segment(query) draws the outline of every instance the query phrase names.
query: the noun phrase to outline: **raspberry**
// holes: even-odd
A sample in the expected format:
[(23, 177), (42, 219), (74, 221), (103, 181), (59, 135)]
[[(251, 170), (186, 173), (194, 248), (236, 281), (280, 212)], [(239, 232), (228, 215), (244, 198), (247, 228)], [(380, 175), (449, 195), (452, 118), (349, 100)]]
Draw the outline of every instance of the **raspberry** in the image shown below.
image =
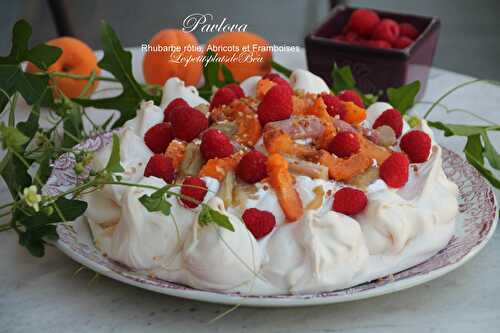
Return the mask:
[(338, 96), (339, 99), (345, 102), (352, 102), (358, 106), (362, 108), (364, 108), (365, 107), (362, 99), (358, 93), (356, 91), (352, 90), (343, 90)]
[(218, 89), (214, 95), (211, 101), (210, 105), (209, 110), (213, 110), (211, 109), (224, 105), (229, 105), (233, 100), (237, 99), (236, 93), (235, 93), (233, 89), (227, 87), (223, 87), (219, 89)]
[(256, 150), (252, 150), (244, 155), (241, 159), (237, 167), (236, 172), (239, 178), (248, 183), (252, 184), (257, 182), (263, 179), (267, 176), (267, 170), (266, 166), (267, 162), (267, 157), (263, 154)]
[(366, 36), (370, 36), (374, 29), (380, 21), (380, 19), (377, 13), (371, 10), (367, 9), (356, 9), (351, 15), (349, 20), (347, 24), (347, 31), (353, 31), (361, 35)]
[(256, 239), (260, 239), (268, 234), (272, 231), (276, 224), (276, 220), (274, 215), (270, 212), (261, 210), (254, 208), (249, 208), (244, 211), (242, 218), (248, 230), (253, 234)]
[(401, 135), (403, 126), (403, 120), (400, 112), (395, 109), (388, 109), (381, 114), (374, 122), (373, 127), (375, 129), (383, 125), (387, 125), (393, 129), (398, 139)]
[(392, 47), (390, 43), (386, 41), (382, 40), (368, 40), (363, 43), (363, 45), (368, 47), (379, 48), (388, 49)]
[(328, 112), (330, 116), (334, 117), (338, 115), (339, 116), (340, 116), (344, 109), (344, 105), (340, 99), (340, 98), (331, 94), (325, 93), (321, 93), (321, 97), (327, 108), (327, 112)]
[(189, 107), (189, 105), (184, 99), (180, 98), (175, 98), (177, 99), (172, 100), (164, 110), (164, 122), (171, 122), (172, 116), (174, 110), (180, 107)]
[(282, 78), (279, 74), (273, 73), (267, 73), (263, 78), (271, 81), (277, 84), (277, 85), (281, 85), (286, 87), (289, 88), (291, 94), (293, 94), (293, 90), (290, 85), (288, 81)]
[(401, 150), (405, 152), (412, 163), (420, 163), (424, 162), (428, 159), (431, 149), (431, 138), (425, 132), (418, 130), (412, 130), (404, 135), (401, 139), (400, 144)]
[(346, 158), (358, 152), (360, 148), (360, 144), (358, 139), (356, 135), (351, 132), (344, 131), (338, 133), (331, 141), (329, 144), (328, 149), (329, 152), (334, 154), (339, 157)]
[[(190, 208), (194, 208), (198, 206), (202, 202), (206, 195), (207, 191), (207, 186), (204, 180), (198, 177), (193, 177), (189, 176), (185, 178), (182, 184), (180, 192), (182, 196), (188, 197), (191, 199), (185, 198), (181, 198), (182, 203), (186, 206)], [(197, 202), (193, 202), (194, 199)]]
[(162, 154), (154, 154), (150, 159), (147, 164), (144, 172), (144, 176), (147, 177), (154, 176), (163, 179), (167, 184), (173, 181), (175, 177), (175, 170), (173, 165), (171, 159)]
[(381, 179), (389, 186), (395, 188), (399, 188), (403, 186), (407, 183), (409, 175), (408, 169), (409, 167), (409, 162), (408, 158), (405, 153), (394, 152), (381, 164), (379, 172)]
[(334, 197), (332, 208), (335, 211), (347, 215), (355, 215), (359, 213), (364, 210), (367, 204), (367, 197), (363, 191), (348, 187), (345, 187), (335, 192)]
[(411, 39), (414, 39), (418, 37), (419, 33), (416, 27), (409, 23), (402, 23), (400, 24), (399, 25), (400, 31), (400, 35), (408, 37)]
[(153, 152), (158, 154), (160, 153), (164, 153), (170, 143), (174, 138), (173, 132), (170, 123), (160, 123), (155, 125), (148, 130), (145, 134), (144, 139), (145, 143)]
[(193, 108), (189, 107), (180, 107), (175, 110), (172, 116), (172, 124), (173, 132), (176, 138), (189, 142), (195, 138), (203, 131), (208, 127), (208, 121), (206, 117), (199, 111)]
[(230, 89), (235, 93), (236, 97), (237, 98), (241, 98), (245, 97), (245, 95), (243, 90), (239, 85), (235, 83), (232, 83), (227, 85), (224, 87)]
[(219, 130), (215, 129), (209, 129), (203, 134), (200, 149), (203, 156), (206, 160), (214, 158), (223, 158), (231, 155), (233, 151), (233, 147), (228, 137), (224, 133)]
[(395, 42), (398, 37), (400, 32), (398, 23), (393, 20), (389, 19), (383, 19), (378, 24), (373, 31), (372, 39), (377, 40), (383, 40), (391, 44)]
[(259, 105), (257, 111), (259, 120), (262, 126), (270, 122), (288, 119), (291, 115), (293, 110), (292, 100), (292, 96), (291, 92), (289, 88), (283, 85), (276, 85), (269, 90), (264, 97), (262, 101)]
[(344, 41), (350, 43), (355, 43), (359, 41), (360, 39), (359, 34), (353, 31), (348, 31), (344, 36)]
[(413, 43), (413, 40), (411, 38), (404, 36), (400, 36), (393, 44), (394, 48), (401, 49), (403, 49), (409, 46)]

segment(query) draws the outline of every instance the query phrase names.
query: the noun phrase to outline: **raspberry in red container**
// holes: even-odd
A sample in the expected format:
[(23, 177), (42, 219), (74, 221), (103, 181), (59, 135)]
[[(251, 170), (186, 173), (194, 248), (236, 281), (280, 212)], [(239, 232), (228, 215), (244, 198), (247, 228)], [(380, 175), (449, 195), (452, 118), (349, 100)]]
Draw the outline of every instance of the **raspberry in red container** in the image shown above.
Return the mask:
[(353, 188), (349, 187), (345, 187), (335, 192), (333, 201), (332, 210), (347, 215), (351, 216), (360, 213), (364, 210), (366, 206), (368, 201), (366, 196), (364, 192), (360, 190)]
[(188, 176), (183, 182), (181, 188), (181, 192), (180, 190), (181, 195), (188, 198), (181, 198), (181, 202), (187, 207), (192, 208), (196, 207), (201, 203), (205, 197), (207, 193), (207, 186), (204, 180), (198, 177), (194, 177)]
[(383, 40), (391, 44), (395, 42), (395, 41), (399, 36), (400, 32), (398, 23), (391, 19), (382, 19), (377, 25), (373, 31), (372, 39), (377, 40)]
[(389, 42), (382, 40), (366, 40), (368, 41), (364, 41), (362, 45), (369, 47), (377, 48), (388, 49), (392, 47), (392, 46)]
[(163, 179), (167, 183), (172, 182), (175, 178), (175, 170), (173, 165), (171, 159), (162, 154), (154, 154), (150, 159), (147, 164), (144, 172), (144, 176), (148, 177), (152, 176)]
[(267, 156), (256, 150), (252, 150), (244, 155), (241, 159), (236, 169), (236, 173), (239, 178), (247, 183), (253, 184), (263, 179), (267, 176)]
[(281, 85), (276, 85), (269, 90), (264, 97), (262, 101), (259, 105), (257, 110), (258, 118), (262, 126), (270, 122), (288, 119), (291, 115), (293, 110), (292, 99), (292, 94), (289, 88), (285, 86)]
[(432, 144), (431, 139), (428, 134), (422, 131), (418, 130), (412, 130), (404, 135), (401, 139), (400, 144), (401, 150), (405, 152), (412, 163), (421, 163), (427, 161), (430, 154)]
[(418, 37), (419, 33), (417, 28), (413, 25), (409, 23), (404, 22), (399, 24), (400, 31), (400, 35), (403, 36), (405, 36), (411, 39), (415, 39)]
[(170, 102), (164, 110), (164, 122), (171, 122), (174, 110), (180, 107), (189, 107), (189, 104), (182, 98), (176, 98)]
[(145, 134), (144, 140), (146, 145), (156, 154), (164, 153), (170, 143), (174, 139), (174, 135), (170, 124), (164, 122), (155, 125), (148, 130)]
[(208, 120), (203, 113), (193, 108), (189, 107), (180, 107), (175, 110), (172, 116), (172, 126), (173, 132), (175, 137), (181, 140), (189, 142), (196, 138), (203, 131), (208, 128)]
[(401, 135), (403, 126), (403, 119), (400, 112), (395, 109), (388, 109), (381, 114), (375, 121), (373, 125), (373, 130), (383, 125), (389, 126), (393, 129), (398, 139)]
[(360, 35), (367, 37), (371, 35), (374, 29), (380, 21), (378, 14), (374, 11), (369, 9), (356, 9), (351, 15), (347, 24), (346, 29), (347, 31), (351, 31), (355, 32)]
[(410, 38), (406, 36), (401, 36), (393, 43), (393, 47), (399, 49), (403, 49), (409, 46), (413, 43), (413, 40)]
[(409, 160), (406, 154), (398, 152), (393, 152), (382, 164), (379, 171), (381, 179), (390, 187), (395, 188), (399, 188), (404, 186), (408, 182), (409, 174)]
[(358, 152), (360, 148), (359, 138), (353, 132), (344, 131), (339, 133), (330, 141), (328, 148), (329, 152), (336, 155), (337, 157), (346, 158)]
[(272, 231), (276, 224), (275, 216), (270, 212), (253, 208), (249, 208), (244, 211), (242, 218), (248, 230), (253, 234), (256, 239), (260, 239), (267, 235)]
[(222, 158), (227, 157), (231, 155), (233, 151), (233, 147), (228, 137), (224, 133), (219, 130), (215, 129), (209, 129), (203, 134), (200, 149), (203, 156), (206, 160), (214, 158)]

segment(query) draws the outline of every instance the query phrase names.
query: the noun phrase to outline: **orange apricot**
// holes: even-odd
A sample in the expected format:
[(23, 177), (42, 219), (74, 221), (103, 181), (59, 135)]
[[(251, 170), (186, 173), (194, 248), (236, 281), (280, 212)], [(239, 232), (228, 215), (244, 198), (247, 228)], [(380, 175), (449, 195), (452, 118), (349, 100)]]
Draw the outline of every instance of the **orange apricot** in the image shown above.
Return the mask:
[[(203, 54), (196, 38), (193, 34), (185, 31), (174, 29), (164, 29), (153, 36), (149, 43), (153, 49), (147, 50), (143, 60), (143, 69), (144, 77), (147, 83), (163, 85), (165, 81), (172, 77), (177, 77), (182, 80), (188, 85), (196, 85), (200, 80), (202, 73), (202, 62), (200, 61)], [(188, 63), (179, 58), (181, 55), (184, 59), (191, 58), (194, 60)], [(163, 50), (157, 48), (163, 46)], [(173, 49), (177, 46), (178, 50)]]
[[(69, 74), (88, 76), (94, 71), (98, 76), (100, 73), (100, 69), (97, 65), (97, 59), (94, 53), (90, 47), (82, 41), (72, 37), (61, 37), (48, 41), (46, 44), (60, 48), (62, 53), (55, 63), (48, 67), (48, 72), (63, 72)], [(89, 81), (63, 77), (53, 77), (51, 80), (60, 90), (65, 96), (72, 98), (78, 98)], [(88, 96), (97, 88), (98, 82), (96, 79), (86, 92), (84, 96)], [(30, 73), (34, 73), (40, 71), (34, 64), (28, 63), (26, 71)]]
[[(222, 61), (220, 62), (225, 64), (232, 73), (235, 80), (240, 82), (251, 76), (260, 75), (262, 76), (268, 73), (271, 69), (272, 52), (266, 48), (270, 45), (265, 39), (258, 35), (250, 32), (225, 32), (217, 35), (207, 42), (206, 49), (214, 51)], [(242, 50), (249, 47), (249, 51)], [(219, 74), (222, 79), (222, 73), (219, 73)]]

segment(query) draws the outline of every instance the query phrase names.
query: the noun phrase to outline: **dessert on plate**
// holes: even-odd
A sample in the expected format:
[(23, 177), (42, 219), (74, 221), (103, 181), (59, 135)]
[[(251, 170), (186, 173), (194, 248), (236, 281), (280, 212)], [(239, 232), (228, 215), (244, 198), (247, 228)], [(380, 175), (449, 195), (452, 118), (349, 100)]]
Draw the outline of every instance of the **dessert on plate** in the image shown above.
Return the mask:
[[(86, 216), (97, 247), (108, 257), (144, 274), (205, 290), (258, 295), (312, 293), (342, 289), (389, 275), (425, 261), (447, 245), (453, 234), (458, 211), (457, 186), (446, 178), (442, 168), (441, 148), (435, 143), (431, 130), (423, 119), (411, 127), (390, 104), (378, 102), (366, 107), (356, 91), (344, 91), (335, 97), (323, 80), (310, 72), (298, 69), (287, 80), (276, 74), (250, 77), (239, 85), (231, 84), (217, 90), (209, 103), (199, 96), (195, 87), (187, 86), (178, 78), (171, 78), (164, 85), (161, 106), (145, 100), (135, 116), (119, 130), (122, 180), (142, 184), (142, 188), (111, 185), (85, 195), (88, 206)], [(179, 184), (170, 188), (180, 196), (169, 196), (170, 215), (148, 211), (138, 198), (168, 184)], [(202, 209), (201, 202), (228, 217), (234, 231), (215, 224), (200, 224), (197, 219)], [(111, 153), (111, 144), (96, 152), (92, 167), (100, 170), (105, 166)]]

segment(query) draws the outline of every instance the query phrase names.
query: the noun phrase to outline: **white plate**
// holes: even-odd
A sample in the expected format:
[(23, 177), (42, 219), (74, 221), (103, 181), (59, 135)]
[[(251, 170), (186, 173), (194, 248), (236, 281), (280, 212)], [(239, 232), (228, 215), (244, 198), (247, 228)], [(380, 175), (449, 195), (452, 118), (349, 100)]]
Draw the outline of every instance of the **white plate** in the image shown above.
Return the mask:
[[(408, 288), (430, 281), (451, 271), (462, 265), (479, 252), (486, 244), (493, 234), (498, 220), (498, 209), (494, 191), (475, 169), (454, 152), (443, 148), (443, 168), (449, 178), (459, 186), (459, 205), (460, 213), (457, 220), (455, 233), (447, 247), (425, 262), (386, 278), (356, 286), (348, 289), (311, 294), (267, 296), (244, 296), (234, 293), (211, 292), (199, 290), (182, 285), (141, 275), (126, 267), (103, 256), (94, 246), (87, 226), (83, 219), (69, 224), (62, 224), (58, 226), (59, 239), (56, 243), (58, 248), (76, 261), (103, 275), (128, 284), (168, 295), (208, 302), (254, 306), (303, 306), (335, 303), (362, 299), (390, 293)], [(75, 185), (77, 178), (73, 168), (75, 161), (71, 155), (66, 154), (55, 162), (53, 173), (44, 189), (53, 195)], [(110, 141), (110, 133), (86, 141), (81, 145), (83, 149), (94, 151)]]

